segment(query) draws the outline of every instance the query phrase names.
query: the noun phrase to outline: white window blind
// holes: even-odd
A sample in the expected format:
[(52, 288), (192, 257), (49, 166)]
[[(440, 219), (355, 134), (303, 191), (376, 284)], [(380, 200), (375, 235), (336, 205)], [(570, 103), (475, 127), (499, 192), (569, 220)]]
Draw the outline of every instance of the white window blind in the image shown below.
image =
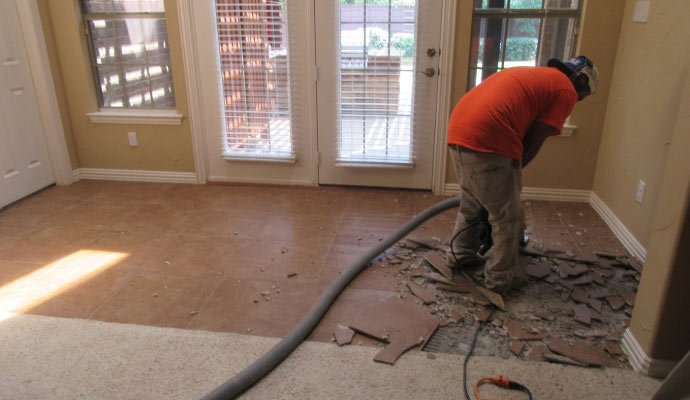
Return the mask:
[(223, 158), (230, 158), (268, 160), (295, 159), (291, 124), (289, 56), (286, 10), (280, 0), (216, 0), (216, 16), (224, 116)]
[(336, 161), (339, 165), (357, 164), (410, 165), (414, 163), (413, 117), (413, 98), (416, 21), (416, 0), (366, 0), (359, 4), (345, 0), (340, 0), (339, 11), (340, 55), (339, 72), (340, 94), (338, 129), (338, 157)]

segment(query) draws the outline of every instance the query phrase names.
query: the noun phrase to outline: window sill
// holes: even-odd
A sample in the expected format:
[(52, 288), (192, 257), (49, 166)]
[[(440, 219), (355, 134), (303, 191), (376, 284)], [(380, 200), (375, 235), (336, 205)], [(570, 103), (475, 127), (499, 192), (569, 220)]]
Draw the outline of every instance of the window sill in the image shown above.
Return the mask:
[(177, 114), (176, 110), (134, 110), (130, 109), (126, 110), (110, 110), (110, 109), (86, 114), (93, 123), (124, 124), (137, 124), (160, 125), (181, 125), (183, 117), (183, 115)]
[(222, 159), (228, 161), (254, 162), (267, 163), (279, 163), (294, 164), (298, 161), (295, 156), (278, 156), (274, 157), (266, 156), (262, 156), (258, 154), (254, 155), (242, 155), (227, 153), (222, 153)]

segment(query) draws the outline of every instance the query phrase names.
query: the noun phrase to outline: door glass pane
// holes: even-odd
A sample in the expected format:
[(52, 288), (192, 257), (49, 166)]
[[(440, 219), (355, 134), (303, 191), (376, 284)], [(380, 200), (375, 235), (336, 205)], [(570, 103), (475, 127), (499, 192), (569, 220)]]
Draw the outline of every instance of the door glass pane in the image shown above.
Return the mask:
[(340, 19), (339, 23), (340, 43), (340, 54), (339, 73), (340, 85), (338, 161), (361, 163), (393, 163), (410, 164), (414, 162), (412, 108), (416, 27), (416, 0), (372, 0), (366, 1), (340, 0)]
[(228, 157), (249, 158), (294, 158), (290, 115), (289, 55), (286, 10), (281, 0), (216, 0), (216, 16), (223, 95), (225, 131), (223, 145), (223, 155)]

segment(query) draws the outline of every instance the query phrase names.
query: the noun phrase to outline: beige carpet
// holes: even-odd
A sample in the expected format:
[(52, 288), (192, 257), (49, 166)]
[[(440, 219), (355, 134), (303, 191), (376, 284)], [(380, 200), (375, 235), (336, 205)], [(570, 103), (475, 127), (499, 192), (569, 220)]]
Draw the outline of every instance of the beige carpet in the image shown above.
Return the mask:
[[(217, 333), (39, 316), (0, 314), (0, 353), (3, 357), (0, 372), (0, 399), (194, 399), (202, 396), (268, 350), (278, 339), (228, 333)], [(354, 346), (340, 347), (327, 343), (307, 342), (302, 345), (278, 368), (243, 397), (250, 399), (360, 399), (364, 398), (401, 399), (462, 398), (462, 356), (435, 354), (413, 351), (404, 355), (394, 367), (373, 362), (377, 348)], [(606, 369), (588, 369), (550, 364), (480, 357), (472, 359), (469, 366), (469, 383), (483, 376), (503, 374), (530, 387), (537, 399), (649, 399), (661, 382), (629, 371)], [(524, 394), (483, 385), (482, 395), (495, 399), (527, 399)]]

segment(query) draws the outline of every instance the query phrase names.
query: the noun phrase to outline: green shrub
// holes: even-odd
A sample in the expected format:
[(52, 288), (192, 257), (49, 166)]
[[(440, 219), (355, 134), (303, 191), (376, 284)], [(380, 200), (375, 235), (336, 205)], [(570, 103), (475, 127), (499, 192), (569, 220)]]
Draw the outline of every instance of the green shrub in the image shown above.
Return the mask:
[(537, 39), (533, 38), (519, 37), (507, 38), (506, 61), (521, 61), (532, 60), (536, 58), (537, 44)]
[(392, 38), (391, 42), (392, 48), (403, 51), (403, 57), (410, 57), (414, 55), (414, 37), (408, 36), (396, 36)]

